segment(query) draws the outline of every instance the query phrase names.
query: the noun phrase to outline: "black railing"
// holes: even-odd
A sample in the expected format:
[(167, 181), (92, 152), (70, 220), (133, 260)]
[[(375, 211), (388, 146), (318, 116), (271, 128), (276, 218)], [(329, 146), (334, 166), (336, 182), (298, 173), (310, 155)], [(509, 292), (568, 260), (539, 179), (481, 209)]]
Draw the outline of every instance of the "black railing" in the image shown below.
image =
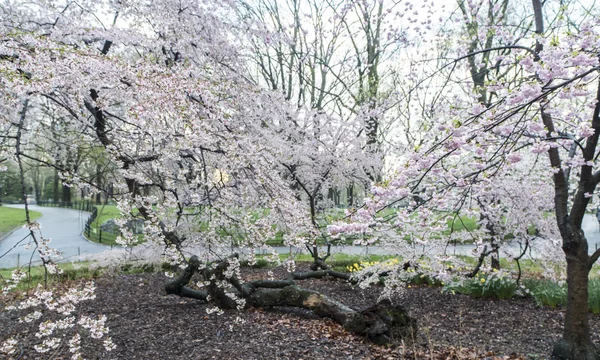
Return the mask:
[[(90, 217), (86, 220), (85, 227), (85, 232), (86, 236), (89, 240), (90, 237), (91, 231), (91, 225), (93, 221), (97, 218), (98, 214), (98, 209), (95, 207), (93, 207)], [(99, 242), (102, 242), (101, 231), (100, 229), (100, 238)]]

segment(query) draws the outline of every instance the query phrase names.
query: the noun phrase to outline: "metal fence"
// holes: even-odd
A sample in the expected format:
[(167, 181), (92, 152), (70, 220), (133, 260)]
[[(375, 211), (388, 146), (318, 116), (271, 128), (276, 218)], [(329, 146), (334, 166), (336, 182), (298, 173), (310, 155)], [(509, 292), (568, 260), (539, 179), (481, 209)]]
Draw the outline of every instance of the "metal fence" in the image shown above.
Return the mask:
[[(86, 236), (89, 240), (90, 237), (91, 231), (91, 225), (93, 221), (97, 218), (98, 214), (98, 209), (94, 206), (90, 216), (86, 221), (85, 226), (85, 232)], [(102, 230), (100, 230), (100, 237), (99, 242), (102, 242)]]

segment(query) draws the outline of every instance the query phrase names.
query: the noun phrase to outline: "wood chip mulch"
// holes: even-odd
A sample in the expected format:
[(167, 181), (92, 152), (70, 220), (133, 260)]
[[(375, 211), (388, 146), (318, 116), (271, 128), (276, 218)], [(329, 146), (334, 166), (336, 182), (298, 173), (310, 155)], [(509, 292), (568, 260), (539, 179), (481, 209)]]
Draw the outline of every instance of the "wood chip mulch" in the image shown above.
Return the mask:
[[(349, 333), (333, 321), (319, 318), (304, 310), (283, 308), (267, 309), (252, 309), (240, 312), (227, 310), (221, 315), (206, 312), (212, 306), (195, 300), (164, 294), (163, 285), (168, 278), (160, 274), (119, 275), (106, 276), (96, 279), (97, 299), (81, 304), (81, 314), (103, 314), (107, 316), (111, 336), (118, 348), (109, 353), (87, 336), (82, 336), (82, 345), (86, 359), (351, 359), (548, 359), (554, 342), (560, 338), (564, 311), (560, 309), (540, 308), (530, 299), (493, 300), (441, 293), (439, 288), (419, 287), (409, 289), (400, 301), (419, 322), (419, 335), (412, 346), (381, 347), (370, 344), (361, 337)], [(38, 354), (33, 349), (33, 345), (41, 341), (34, 336), (36, 329), (30, 324), (18, 323), (19, 313), (2, 311), (0, 315), (0, 342), (12, 335), (20, 340), (20, 350), (12, 359), (69, 359), (70, 355), (65, 345), (52, 354)], [(380, 288), (359, 289), (341, 281), (321, 279), (302, 281), (301, 286), (319, 291), (358, 309), (372, 306), (379, 296)], [(600, 344), (600, 316), (591, 315), (591, 324), (594, 341)], [(248, 279), (266, 277), (267, 269), (246, 269), (245, 275)], [(273, 269), (276, 278), (283, 278), (283, 269)], [(8, 298), (0, 298), (0, 309)]]

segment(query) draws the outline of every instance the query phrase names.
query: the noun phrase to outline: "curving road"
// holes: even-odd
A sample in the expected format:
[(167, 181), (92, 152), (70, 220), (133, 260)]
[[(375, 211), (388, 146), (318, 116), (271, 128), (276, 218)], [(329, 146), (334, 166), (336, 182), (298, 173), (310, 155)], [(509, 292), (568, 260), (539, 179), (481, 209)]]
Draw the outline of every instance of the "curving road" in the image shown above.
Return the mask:
[[(594, 214), (586, 214), (583, 221), (582, 228), (583, 229), (589, 244), (589, 254), (591, 254), (600, 247), (600, 226)], [(376, 246), (352, 246), (336, 246), (332, 247), (332, 253), (341, 253), (355, 255), (365, 255), (369, 254), (382, 255), (399, 255), (392, 249)], [(450, 245), (445, 249), (438, 249), (429, 252), (434, 253), (440, 253), (445, 250), (447, 254), (473, 256), (472, 250), (476, 247), (474, 245), (466, 244)], [(300, 253), (307, 252), (304, 248), (295, 248), (276, 246), (275, 250), (280, 254)], [(521, 251), (519, 244), (509, 244), (503, 245), (502, 250), (508, 252), (512, 255), (517, 256)], [(530, 253), (534, 257), (538, 257), (540, 250), (536, 248)], [(319, 252), (323, 255), (326, 251), (326, 247), (320, 247)], [(257, 253), (268, 254), (266, 250)], [(238, 251), (243, 252), (243, 250)]]
[[(84, 225), (90, 213), (77, 210), (59, 208), (41, 207), (33, 205), (30, 209), (41, 212), (43, 216), (37, 220), (41, 225), (41, 233), (44, 237), (52, 239), (50, 245), (62, 253), (62, 261), (77, 261), (82, 256), (87, 259), (93, 259), (97, 256), (89, 256), (112, 249), (108, 246), (87, 241), (82, 235)], [(28, 230), (21, 228), (0, 240), (0, 268), (14, 267), (28, 263), (30, 259), (36, 265), (41, 263), (39, 256), (33, 248), (26, 250), (24, 245), (31, 242)], [(600, 247), (600, 227), (594, 214), (586, 214), (582, 226), (588, 240), (590, 253)], [(369, 247), (359, 246), (344, 246), (333, 248), (332, 252), (351, 254), (390, 254), (390, 250), (374, 246)], [(473, 245), (459, 245), (447, 249), (448, 253), (470, 255)], [(285, 254), (291, 252), (305, 252), (305, 249), (292, 249), (278, 246), (274, 249), (280, 253)], [(513, 252), (518, 253), (519, 248), (515, 248)], [(14, 206), (23, 208), (22, 204)]]
[[(37, 220), (41, 226), (41, 230), (36, 232), (39, 239), (40, 233), (46, 238), (51, 239), (50, 246), (62, 252), (62, 260), (78, 260), (78, 255), (99, 253), (110, 249), (111, 247), (87, 241), (82, 235), (85, 223), (90, 213), (71, 209), (43, 207), (32, 205), (29, 209), (41, 212), (42, 216)], [(38, 265), (42, 262), (36, 250), (32, 247), (27, 251), (24, 245), (32, 242), (27, 229), (21, 228), (0, 240), (0, 268), (14, 267), (28, 263), (31, 258), (33, 265)], [(24, 205), (3, 205), (20, 208)]]

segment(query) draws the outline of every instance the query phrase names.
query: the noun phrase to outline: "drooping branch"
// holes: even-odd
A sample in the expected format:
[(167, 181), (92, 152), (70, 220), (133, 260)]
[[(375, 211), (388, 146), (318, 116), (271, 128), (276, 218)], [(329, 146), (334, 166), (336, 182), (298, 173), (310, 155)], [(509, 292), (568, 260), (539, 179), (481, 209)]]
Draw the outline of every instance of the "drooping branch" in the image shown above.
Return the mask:
[(492, 249), (489, 251), (487, 251), (487, 245), (485, 245), (483, 250), (479, 257), (476, 265), (472, 272), (467, 275), (467, 277), (472, 278), (476, 276), (484, 262), (485, 258), (493, 253), (498, 250), (498, 245), (496, 244), (497, 245), (492, 244)]
[(523, 249), (523, 250), (520, 255), (514, 258), (518, 268), (518, 275), (516, 281), (517, 287), (518, 285), (519, 287), (522, 274), (522, 270), (521, 268), (520, 261), (522, 258), (526, 253), (529, 247), (529, 241), (526, 241), (525, 246)]
[(590, 270), (595, 263), (600, 257), (600, 249), (598, 249), (594, 251), (594, 253), (590, 256), (589, 265)]

